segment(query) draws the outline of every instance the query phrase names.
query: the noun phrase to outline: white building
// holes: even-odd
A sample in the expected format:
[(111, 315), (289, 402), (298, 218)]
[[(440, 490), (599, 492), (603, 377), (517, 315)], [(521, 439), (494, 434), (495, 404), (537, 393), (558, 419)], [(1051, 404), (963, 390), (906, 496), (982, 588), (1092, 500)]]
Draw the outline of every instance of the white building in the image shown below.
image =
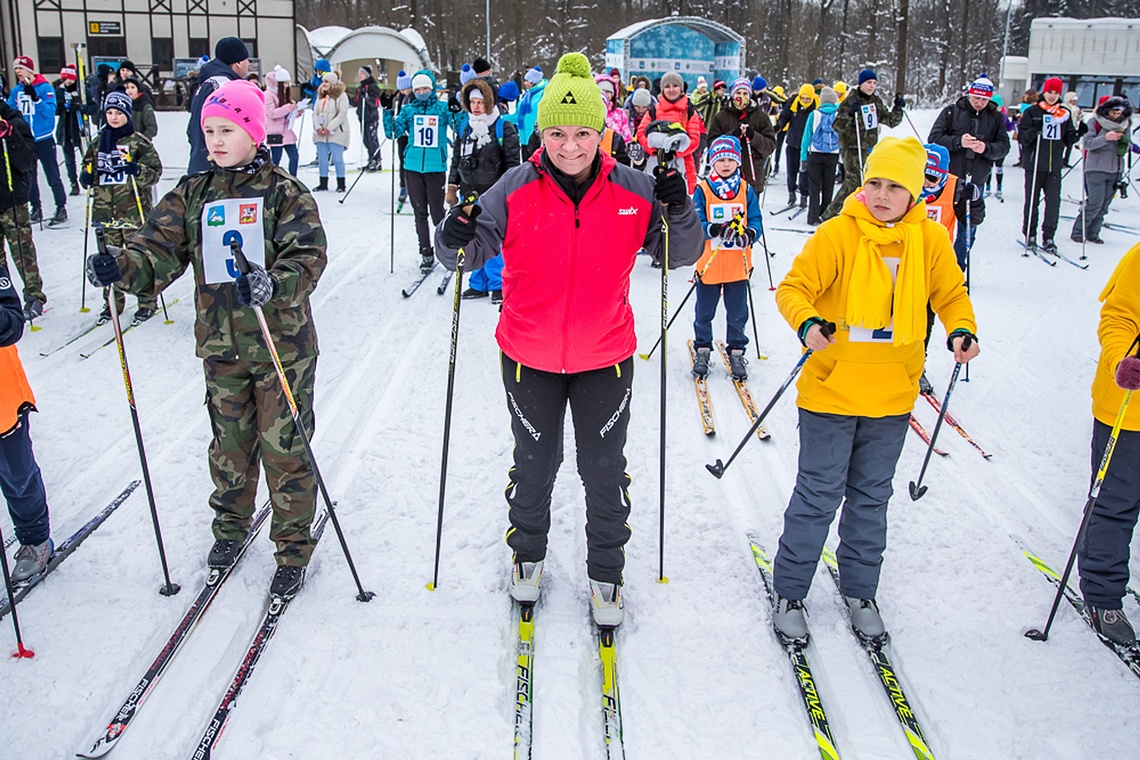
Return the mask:
[[(1076, 91), (1082, 108), (1092, 107), (1104, 95), (1123, 94), (1135, 105), (1140, 97), (1140, 19), (1104, 18), (1096, 19), (1046, 18), (1032, 20), (1028, 58), (1008, 57), (1004, 63), (1006, 86), (1003, 95), (1009, 101), (1012, 94), (1016, 93), (1013, 103), (1019, 101), (1022, 90), (1031, 87), (1039, 91), (1045, 79), (1054, 76), (1062, 78), (1066, 91)], [(1020, 78), (1020, 87), (1013, 87)]]
[(152, 82), (175, 75), (176, 59), (196, 59), (204, 54), (212, 57), (214, 43), (223, 36), (238, 36), (246, 42), (252, 59), (259, 59), (266, 70), (278, 63), (288, 68), (296, 68), (295, 39), (295, 10), (293, 0), (11, 0), (0, 4), (0, 67), (11, 82), (11, 62), (16, 55), (30, 55), (46, 78), (54, 79), (64, 63), (75, 63), (77, 51), (83, 54), (88, 71), (102, 58), (112, 62), (129, 58)]

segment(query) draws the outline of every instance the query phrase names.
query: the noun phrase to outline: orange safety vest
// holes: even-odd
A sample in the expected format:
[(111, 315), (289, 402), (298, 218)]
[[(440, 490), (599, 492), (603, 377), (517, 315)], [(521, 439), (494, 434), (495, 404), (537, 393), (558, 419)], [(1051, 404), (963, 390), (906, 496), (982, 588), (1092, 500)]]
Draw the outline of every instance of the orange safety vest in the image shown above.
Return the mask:
[[(721, 246), (714, 258), (713, 253), (720, 241), (719, 237), (705, 240), (704, 253), (696, 264), (695, 271), (700, 277), (702, 283), (711, 285), (747, 280), (752, 268), (751, 246), (744, 249)], [(742, 180), (736, 195), (730, 199), (722, 199), (717, 196), (707, 179), (700, 182), (705, 205), (705, 218), (710, 223), (729, 223), (737, 213), (743, 215), (742, 223), (747, 227), (747, 184)]]
[(608, 155), (613, 156), (614, 150), (613, 141), (614, 143), (614, 131), (611, 129), (606, 129), (603, 134), (600, 146), (600, 149)]
[(955, 196), (958, 179), (956, 175), (950, 174), (942, 191), (936, 199), (926, 201), (927, 213), (928, 218), (939, 223), (947, 229), (952, 243), (956, 240), (957, 220), (953, 200)]
[(13, 345), (0, 348), (0, 436), (6, 435), (14, 429), (19, 421), (20, 412), (27, 407), (34, 407), (35, 400), (18, 355), (17, 348)]

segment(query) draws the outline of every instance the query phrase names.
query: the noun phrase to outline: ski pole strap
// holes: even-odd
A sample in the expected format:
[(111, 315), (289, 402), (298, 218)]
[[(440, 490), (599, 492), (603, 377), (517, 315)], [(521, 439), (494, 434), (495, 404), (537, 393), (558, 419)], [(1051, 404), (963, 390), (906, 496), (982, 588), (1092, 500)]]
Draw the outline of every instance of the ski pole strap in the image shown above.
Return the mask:
[(804, 321), (797, 333), (802, 344), (806, 345), (806, 334), (814, 324), (820, 324), (822, 333), (826, 338), (835, 334), (837, 328), (835, 323), (825, 320), (821, 317), (817, 316), (813, 316)]
[(947, 339), (947, 349), (953, 352), (954, 348), (953, 342), (956, 337), (964, 336), (962, 344), (963, 351), (968, 349), (973, 342), (978, 342), (977, 336), (963, 328), (959, 328), (950, 333)]

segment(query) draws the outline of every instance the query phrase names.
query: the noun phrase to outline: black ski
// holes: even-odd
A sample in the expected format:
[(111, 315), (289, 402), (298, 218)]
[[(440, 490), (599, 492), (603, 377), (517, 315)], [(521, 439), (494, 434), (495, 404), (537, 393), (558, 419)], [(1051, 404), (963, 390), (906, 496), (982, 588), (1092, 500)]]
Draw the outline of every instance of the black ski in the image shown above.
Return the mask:
[[(48, 575), (52, 572), (92, 533), (127, 499), (139, 485), (141, 481), (135, 480), (130, 483), (119, 495), (90, 520), (75, 532), (54, 550), (42, 572), (26, 580), (13, 584), (13, 603), (17, 604)], [(9, 600), (5, 595), (0, 601), (0, 619), (10, 612)]]
[[(921, 727), (899, 682), (897, 670), (891, 662), (886, 649), (888, 642), (887, 634), (876, 640), (866, 640), (852, 629), (853, 633), (868, 656), (904, 733), (917, 760), (934, 760), (934, 756), (927, 743)], [(838, 592), (840, 588), (839, 570), (836, 556), (830, 548), (824, 547), (823, 558)], [(847, 604), (841, 602), (846, 610)]]
[[(229, 687), (224, 695), (197, 746), (193, 755), (194, 760), (207, 760), (216, 747), (241, 692), (248, 681), (270, 640), (274, 634), (282, 616), (289, 606), (292, 600), (274, 596), (270, 596), (267, 602), (267, 608), (262, 621)], [(330, 513), (326, 509), (313, 523), (311, 533), (314, 543), (319, 542)]]
[(210, 568), (203, 587), (155, 659), (136, 685), (106, 728), (105, 732), (84, 752), (77, 753), (77, 757), (92, 758), (102, 757), (112, 751), (158, 681), (190, 635), (225, 582), (263, 526), (272, 511), (268, 501), (256, 514), (251, 527), (232, 565), (223, 569)]
[(437, 295), (443, 295), (446, 291), (454, 273), (449, 271), (445, 273), (445, 274), (437, 288)]
[(799, 207), (795, 212), (788, 217), (789, 221), (793, 220), (806, 211), (808, 207)]
[(797, 208), (797, 205), (794, 203), (778, 210), (768, 212), (769, 214), (774, 216), (782, 214)]
[(411, 296), (435, 270), (435, 265), (433, 264), (432, 268), (426, 271), (421, 271), (421, 274), (407, 287), (401, 291), (402, 296), (406, 298)]
[[(786, 640), (774, 629), (774, 633), (787, 654), (799, 687), (800, 695), (820, 753), (823, 760), (839, 760), (839, 755), (805, 650), (808, 643)], [(761, 575), (770, 604), (775, 611), (776, 597), (772, 580), (773, 569), (771, 561), (754, 533), (749, 533), (748, 537), (754, 560)]]
[[(1107, 639), (1093, 628), (1092, 618), (1084, 599), (1067, 584), (1063, 590), (1064, 597), (1105, 646), (1114, 652), (1127, 667), (1136, 675), (1140, 677), (1140, 645), (1131, 647), (1121, 646)], [(1061, 586), (1061, 577), (1043, 560), (1028, 548), (1028, 545), (1017, 536), (1010, 536), (1030, 562), (1049, 580), (1055, 590)]]
[[(87, 359), (98, 351), (109, 346), (116, 344), (116, 338), (112, 337), (104, 342), (85, 351), (80, 353), (81, 359)], [(150, 320), (144, 322), (132, 322), (121, 330), (122, 334), (124, 335), (134, 329), (141, 326)], [(166, 305), (167, 310), (180, 302), (181, 298), (175, 298)], [(153, 319), (158, 316), (157, 313), (150, 318)]]
[(1057, 262), (1049, 259), (1035, 246), (1031, 248), (1027, 246), (1023, 239), (1017, 239), (1018, 244), (1022, 246), (1025, 251), (1022, 255), (1025, 257), (1029, 257), (1031, 253), (1048, 265), (1055, 268)]

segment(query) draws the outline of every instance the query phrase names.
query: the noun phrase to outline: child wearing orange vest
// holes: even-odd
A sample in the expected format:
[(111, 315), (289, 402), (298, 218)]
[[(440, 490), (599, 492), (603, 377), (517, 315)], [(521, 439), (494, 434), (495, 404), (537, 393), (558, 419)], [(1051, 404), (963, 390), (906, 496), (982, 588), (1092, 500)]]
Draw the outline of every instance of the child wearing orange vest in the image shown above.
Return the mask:
[(29, 430), (29, 413), (35, 410), (35, 400), (23, 369), (15, 344), (22, 336), (25, 319), (22, 307), (7, 270), (0, 264), (0, 488), (7, 503), (20, 547), (15, 556), (16, 562), (10, 577), (15, 582), (25, 581), (43, 571), (54, 549), (50, 536), (50, 523), (43, 480), (33, 453)]
[(694, 345), (696, 356), (692, 372), (697, 378), (707, 376), (712, 344), (712, 323), (722, 292), (724, 299), (727, 325), (726, 344), (733, 377), (740, 380), (748, 378), (744, 355), (748, 340), (745, 330), (749, 316), (747, 298), (752, 265), (751, 246), (762, 232), (762, 217), (756, 192), (745, 182), (740, 172), (741, 149), (739, 140), (731, 135), (715, 138), (709, 148), (709, 162), (713, 169), (708, 178), (699, 183), (692, 198), (706, 236), (704, 252), (696, 265), (696, 301), (694, 327)]
[[(959, 219), (969, 221), (973, 210), (981, 210), (982, 201), (977, 186), (962, 180), (949, 172), (950, 159), (948, 150), (940, 144), (925, 144), (927, 156), (922, 197), (926, 204), (927, 216), (947, 229), (952, 245), (956, 240)], [(977, 224), (970, 221), (968, 246), (955, 246), (958, 263), (963, 272), (967, 269), (969, 248), (972, 244)], [(980, 213), (973, 218), (982, 218)]]

